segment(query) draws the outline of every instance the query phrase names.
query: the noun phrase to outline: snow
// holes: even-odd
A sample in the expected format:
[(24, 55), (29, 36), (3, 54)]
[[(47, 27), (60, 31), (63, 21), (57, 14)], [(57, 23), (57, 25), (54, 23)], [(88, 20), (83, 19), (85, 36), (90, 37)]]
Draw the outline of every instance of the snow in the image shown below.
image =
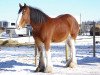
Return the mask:
[[(40, 72), (36, 73), (33, 71), (37, 68), (35, 66), (34, 51), (34, 47), (32, 46), (26, 46), (10, 47), (1, 47), (0, 50), (1, 50), (0, 53), (0, 75), (100, 75), (100, 43), (96, 43), (96, 57), (93, 57), (93, 40), (92, 36), (78, 36), (76, 41), (75, 42), (76, 47), (77, 51), (77, 55), (76, 55), (78, 63), (77, 67), (75, 68), (67, 68), (65, 67), (66, 63), (65, 58), (65, 51), (64, 44), (65, 46), (64, 42), (58, 43), (52, 43), (51, 46), (52, 56), (52, 60), (54, 68), (52, 69), (54, 69), (53, 73), (42, 73)], [(30, 42), (34, 43), (34, 39), (32, 37), (28, 38), (30, 37), (21, 37), (19, 38), (13, 38), (11, 39), (16, 40), (20, 42)], [(98, 36), (96, 36), (96, 41), (100, 41), (100, 37)], [(5, 40), (4, 38), (3, 40)]]

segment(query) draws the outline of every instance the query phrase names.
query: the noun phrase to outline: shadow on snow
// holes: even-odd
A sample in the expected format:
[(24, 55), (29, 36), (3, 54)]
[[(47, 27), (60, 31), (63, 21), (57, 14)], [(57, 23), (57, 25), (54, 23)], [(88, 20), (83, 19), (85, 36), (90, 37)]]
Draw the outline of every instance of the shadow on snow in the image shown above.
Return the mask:
[(98, 66), (94, 63), (100, 63), (100, 58), (94, 57), (85, 57), (85, 58), (78, 60), (78, 65), (87, 65), (94, 66)]
[[(10, 70), (7, 68), (14, 68), (14, 66), (31, 66), (35, 67), (35, 66), (31, 64), (27, 64), (15, 61), (16, 60), (9, 60), (11, 61), (0, 62), (0, 70), (7, 71), (13, 71), (13, 72), (17, 70)], [(23, 70), (32, 72), (32, 70), (28, 69), (23, 69)]]

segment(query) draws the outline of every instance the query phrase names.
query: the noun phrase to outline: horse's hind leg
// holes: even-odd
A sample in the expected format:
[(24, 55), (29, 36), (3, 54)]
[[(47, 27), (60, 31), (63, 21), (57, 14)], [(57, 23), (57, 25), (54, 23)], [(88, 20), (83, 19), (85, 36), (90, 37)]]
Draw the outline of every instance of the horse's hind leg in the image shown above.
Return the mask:
[(70, 35), (67, 40), (67, 43), (69, 47), (70, 51), (70, 59), (68, 61), (66, 66), (69, 67), (73, 68), (74, 67), (77, 65), (76, 52), (75, 45), (74, 44), (74, 40)]
[(68, 45), (68, 39), (65, 44), (65, 52), (66, 62), (67, 62), (66, 66), (69, 66), (70, 62), (71, 62), (69, 56), (70, 58), (70, 54), (69, 49), (70, 49)]

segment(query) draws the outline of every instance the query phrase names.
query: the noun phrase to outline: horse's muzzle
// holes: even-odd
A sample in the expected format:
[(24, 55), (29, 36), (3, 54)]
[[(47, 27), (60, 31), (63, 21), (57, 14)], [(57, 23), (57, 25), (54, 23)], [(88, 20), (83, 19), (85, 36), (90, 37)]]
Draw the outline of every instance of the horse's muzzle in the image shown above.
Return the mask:
[(17, 26), (17, 28), (19, 31), (22, 27), (21, 26)]

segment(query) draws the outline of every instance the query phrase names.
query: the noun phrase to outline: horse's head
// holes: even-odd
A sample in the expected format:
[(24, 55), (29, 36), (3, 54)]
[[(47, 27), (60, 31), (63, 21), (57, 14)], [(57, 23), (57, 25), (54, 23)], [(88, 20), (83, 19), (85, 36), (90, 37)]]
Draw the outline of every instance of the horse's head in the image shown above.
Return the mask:
[(17, 21), (17, 25), (18, 29), (25, 27), (26, 24), (30, 24), (30, 10), (29, 8), (25, 3), (23, 7), (20, 3), (19, 5), (20, 9), (19, 9)]

